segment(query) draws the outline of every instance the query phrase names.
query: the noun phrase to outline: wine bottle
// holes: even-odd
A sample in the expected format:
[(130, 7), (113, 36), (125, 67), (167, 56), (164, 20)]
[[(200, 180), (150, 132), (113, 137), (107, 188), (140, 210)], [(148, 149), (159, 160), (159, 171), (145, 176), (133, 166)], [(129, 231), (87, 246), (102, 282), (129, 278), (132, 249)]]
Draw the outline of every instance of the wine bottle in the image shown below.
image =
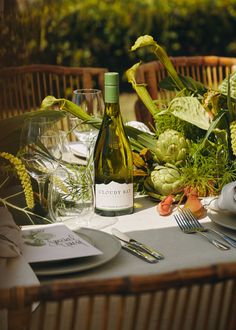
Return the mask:
[(120, 110), (119, 101), (119, 75), (115, 72), (105, 73), (105, 109), (102, 123), (94, 149), (95, 201), (95, 213), (105, 216), (116, 216), (133, 213), (133, 166), (132, 153), (128, 138), (125, 132)]

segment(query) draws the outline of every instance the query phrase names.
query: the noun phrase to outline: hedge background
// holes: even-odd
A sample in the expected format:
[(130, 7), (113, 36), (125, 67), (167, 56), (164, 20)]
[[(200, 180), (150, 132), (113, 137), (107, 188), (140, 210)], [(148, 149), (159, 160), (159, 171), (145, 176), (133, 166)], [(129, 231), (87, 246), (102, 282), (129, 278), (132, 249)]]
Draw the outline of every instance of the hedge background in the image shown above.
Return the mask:
[[(153, 59), (143, 51), (138, 55), (129, 52), (130, 47), (140, 35), (151, 34), (158, 43), (165, 47), (169, 55), (173, 56), (182, 55), (215, 55), (236, 57), (236, 0), (116, 0), (17, 0), (5, 0), (3, 16), (0, 23), (1, 38), (0, 57), (0, 66), (12, 66), (33, 63), (43, 63), (74, 66), (102, 66), (121, 74), (141, 57), (145, 61)], [(129, 88), (127, 83), (123, 83), (123, 89)]]

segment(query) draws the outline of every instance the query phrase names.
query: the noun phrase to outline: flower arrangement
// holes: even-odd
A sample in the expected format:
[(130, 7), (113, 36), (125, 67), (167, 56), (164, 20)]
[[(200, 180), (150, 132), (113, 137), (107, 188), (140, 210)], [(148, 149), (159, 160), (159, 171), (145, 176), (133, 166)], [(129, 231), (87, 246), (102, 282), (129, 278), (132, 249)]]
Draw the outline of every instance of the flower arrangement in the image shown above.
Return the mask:
[[(129, 137), (133, 150), (133, 156), (135, 168), (134, 173), (140, 189), (140, 183), (146, 193), (156, 200), (165, 200), (169, 195), (173, 195), (175, 200), (181, 200), (190, 190), (199, 196), (218, 195), (224, 185), (236, 179), (236, 72), (224, 80), (216, 91), (210, 89), (189, 77), (178, 75), (171, 61), (162, 47), (155, 42), (151, 36), (147, 35), (138, 38), (130, 51), (135, 51), (142, 47), (149, 47), (165, 67), (169, 75), (162, 83), (162, 88), (178, 91), (176, 95), (164, 109), (159, 107), (157, 102), (151, 98), (144, 84), (138, 84), (135, 79), (137, 69), (141, 63), (137, 63), (126, 72), (127, 78), (142, 101), (151, 114), (155, 123), (152, 134), (147, 133), (126, 125), (126, 131)], [(48, 96), (42, 101), (42, 109), (48, 109), (55, 105), (98, 128), (100, 124), (100, 120), (82, 112), (76, 105), (69, 101)]]
[[(16, 157), (11, 154), (4, 152), (0, 152), (0, 157), (1, 157), (7, 160), (12, 164), (16, 171), (21, 183), (25, 196), (26, 204), (28, 208), (32, 209), (34, 205), (33, 192), (31, 183), (30, 178), (28, 174), (24, 165), (20, 159)], [(8, 202), (7, 201), (0, 198), (0, 201), (4, 203), (4, 204), (8, 204)]]
[[(11, 164), (9, 170), (10, 170), (3, 180), (0, 185), (0, 191), (11, 177), (11, 176), (15, 175), (20, 182), (22, 190), (15, 192), (11, 194), (6, 197), (2, 197), (0, 193), (0, 202), (3, 206), (8, 208), (12, 210), (16, 210), (22, 212), (32, 224), (34, 223), (33, 219), (36, 215), (42, 221), (50, 222), (44, 217), (37, 214), (33, 211), (35, 205), (35, 201), (34, 194), (30, 177), (26, 170), (25, 166), (22, 162), (21, 159), (9, 153), (5, 152), (0, 152), (0, 157), (4, 160)], [(19, 198), (23, 193), (25, 201), (25, 207), (21, 207), (11, 200), (15, 198)], [(7, 164), (2, 164), (1, 169), (9, 167)]]
[[(128, 136), (133, 149), (134, 175), (137, 189), (142, 190), (152, 198), (158, 201), (173, 200), (182, 201), (184, 196), (211, 196), (218, 195), (224, 186), (228, 183), (236, 180), (236, 72), (225, 78), (216, 91), (212, 90), (189, 77), (178, 75), (170, 59), (162, 47), (156, 43), (151, 36), (146, 35), (138, 38), (130, 51), (135, 51), (140, 48), (147, 47), (153, 52), (166, 69), (169, 75), (161, 83), (161, 87), (178, 93), (164, 108), (158, 106), (157, 102), (151, 98), (145, 85), (137, 83), (135, 78), (140, 62), (136, 64), (126, 71), (128, 80), (152, 116), (154, 123), (153, 132), (149, 134), (130, 126), (125, 127)], [(57, 99), (52, 96), (47, 96), (42, 102), (41, 108), (43, 113), (69, 113), (81, 119), (97, 128), (101, 126), (101, 120), (89, 115), (71, 101), (64, 99)], [(51, 110), (55, 108), (60, 111)]]
[(145, 189), (151, 196), (162, 199), (170, 194), (181, 195), (187, 190), (194, 189), (201, 196), (217, 195), (226, 183), (236, 180), (236, 72), (225, 78), (217, 90), (211, 90), (202, 84), (189, 77), (179, 76), (163, 48), (156, 43), (151, 36), (147, 35), (137, 39), (131, 50), (135, 51), (142, 47), (150, 47), (159, 60), (167, 70), (169, 77), (161, 82), (161, 88), (178, 91), (177, 95), (172, 99), (165, 109), (159, 108), (157, 103), (150, 97), (145, 86), (136, 82), (135, 75), (140, 63), (136, 64), (127, 71), (128, 80), (132, 85), (138, 95), (152, 115), (155, 125), (154, 129), (157, 139), (153, 152), (153, 156), (157, 164), (144, 183)]
[(5, 119), (0, 121), (0, 205), (9, 209), (14, 214), (21, 224), (32, 224), (36, 222), (42, 222), (47, 223), (52, 221), (46, 217), (40, 211), (40, 207), (38, 203), (38, 196), (37, 189), (31, 179), (20, 157), (20, 136), (22, 128), (26, 121), (36, 117), (40, 118), (46, 116), (56, 121), (63, 117), (65, 113), (52, 110), (44, 111), (40, 111), (35, 112), (31, 112)]

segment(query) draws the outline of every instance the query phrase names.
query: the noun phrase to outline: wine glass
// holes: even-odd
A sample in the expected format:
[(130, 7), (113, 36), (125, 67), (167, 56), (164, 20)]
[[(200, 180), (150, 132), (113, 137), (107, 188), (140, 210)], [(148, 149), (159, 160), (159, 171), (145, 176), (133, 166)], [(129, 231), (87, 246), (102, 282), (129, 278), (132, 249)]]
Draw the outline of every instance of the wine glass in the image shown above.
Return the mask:
[(86, 167), (75, 164), (70, 164), (59, 168), (55, 171), (50, 185), (49, 194), (49, 211), (51, 219), (56, 222), (63, 222), (72, 230), (87, 226), (88, 220), (92, 215), (94, 202), (93, 197), (92, 179), (87, 172)]
[(94, 213), (94, 199), (93, 178), (92, 171), (90, 171), (88, 167), (74, 164), (61, 167), (58, 168), (54, 173), (49, 190), (49, 212), (51, 219), (55, 222), (63, 222), (68, 227), (73, 230), (76, 230), (82, 227), (97, 229), (101, 229), (114, 224), (118, 219), (114, 217), (103, 217)]
[[(101, 90), (95, 89), (78, 89), (73, 92), (73, 96), (72, 101), (76, 104), (85, 112), (95, 117), (101, 117), (103, 112), (103, 101), (102, 94)], [(91, 156), (93, 147), (98, 134), (98, 130), (90, 124), (86, 123), (82, 120), (76, 117), (70, 116), (70, 122), (72, 130), (78, 141), (87, 146), (87, 160)]]
[(46, 181), (57, 167), (62, 156), (60, 135), (56, 124), (44, 117), (40, 118), (32, 118), (24, 123), (21, 134), (20, 141), (20, 152), (21, 158), (25, 165), (28, 172), (36, 181), (38, 185), (39, 204), (41, 212), (45, 213), (46, 209), (44, 195), (44, 189)]

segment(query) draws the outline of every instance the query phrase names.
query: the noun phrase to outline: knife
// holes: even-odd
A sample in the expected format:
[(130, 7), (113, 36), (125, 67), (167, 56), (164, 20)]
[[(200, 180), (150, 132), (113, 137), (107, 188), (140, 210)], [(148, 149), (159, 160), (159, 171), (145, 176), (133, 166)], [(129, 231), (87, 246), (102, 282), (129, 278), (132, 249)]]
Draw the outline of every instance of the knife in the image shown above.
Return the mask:
[[(149, 263), (157, 263), (159, 260), (148, 253), (145, 253), (147, 252), (141, 250), (133, 245), (134, 244), (129, 243), (125, 243), (125, 242), (120, 240), (122, 247), (122, 248), (139, 258)], [(117, 238), (119, 238), (115, 236), (116, 235), (113, 235)]]
[(164, 255), (158, 251), (147, 245), (129, 237), (128, 235), (122, 232), (115, 228), (112, 228), (111, 230), (112, 234), (120, 240), (140, 250), (140, 251), (148, 253), (150, 255), (158, 260), (164, 259)]
[(224, 233), (219, 231), (212, 228), (207, 228), (207, 231), (210, 231), (215, 233), (222, 238), (232, 246), (236, 248), (236, 239), (235, 239)]

